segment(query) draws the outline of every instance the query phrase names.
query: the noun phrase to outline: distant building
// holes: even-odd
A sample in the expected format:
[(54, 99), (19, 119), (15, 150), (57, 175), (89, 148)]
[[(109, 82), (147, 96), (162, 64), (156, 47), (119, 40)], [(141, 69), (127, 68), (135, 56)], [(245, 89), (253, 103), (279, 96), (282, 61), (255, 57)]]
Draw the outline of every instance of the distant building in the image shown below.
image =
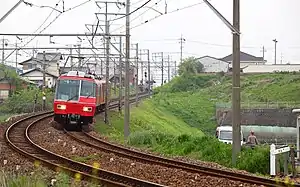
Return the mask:
[(228, 72), (229, 68), (229, 63), (225, 61), (218, 59), (214, 57), (208, 56), (204, 56), (196, 59), (203, 65), (203, 72), (208, 73), (224, 72)]
[[(241, 51), (240, 54), (240, 67), (243, 68), (244, 68), (249, 65), (264, 65), (266, 62), (267, 61), (262, 58), (264, 57), (257, 57), (246, 53)], [(227, 56), (220, 59), (220, 60), (228, 62), (230, 65), (229, 64), (230, 69), (232, 67), (233, 55), (231, 54)]]
[[(57, 76), (59, 75), (59, 61), (63, 59), (61, 53), (45, 53), (45, 62), (46, 66), (45, 68), (47, 73)], [(19, 64), (23, 66), (23, 74), (26, 73), (26, 72), (37, 68), (41, 70), (43, 69), (44, 62), (44, 58), (43, 53), (38, 53), (35, 58), (33, 57), (27, 60), (20, 63)]]
[[(42, 70), (39, 68), (34, 68), (36, 69), (32, 69), (21, 74), (19, 75), (26, 79), (35, 83), (39, 86), (42, 86), (43, 84), (43, 70)], [(58, 77), (57, 75), (54, 75), (48, 72), (46, 72), (46, 86), (50, 88), (54, 87), (56, 85), (56, 81)]]

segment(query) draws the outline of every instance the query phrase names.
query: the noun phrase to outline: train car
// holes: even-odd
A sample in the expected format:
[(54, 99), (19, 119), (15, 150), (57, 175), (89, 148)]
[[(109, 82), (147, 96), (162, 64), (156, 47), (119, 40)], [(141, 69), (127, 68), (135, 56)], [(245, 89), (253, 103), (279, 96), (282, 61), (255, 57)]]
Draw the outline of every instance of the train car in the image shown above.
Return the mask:
[(110, 86), (105, 81), (99, 78), (94, 75), (78, 71), (71, 71), (66, 74), (60, 76), (57, 81), (54, 102), (54, 121), (58, 123), (68, 130), (87, 128), (89, 124), (93, 124), (94, 117), (97, 113), (101, 112), (105, 107), (105, 94), (106, 86)]

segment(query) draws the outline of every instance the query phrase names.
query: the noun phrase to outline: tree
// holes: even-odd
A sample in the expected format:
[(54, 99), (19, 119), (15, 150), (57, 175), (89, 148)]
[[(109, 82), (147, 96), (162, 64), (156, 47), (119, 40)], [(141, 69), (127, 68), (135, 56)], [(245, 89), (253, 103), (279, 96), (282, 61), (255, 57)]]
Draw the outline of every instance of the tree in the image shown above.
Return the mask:
[(191, 57), (184, 59), (182, 63), (179, 66), (179, 67), (178, 71), (179, 75), (191, 75), (203, 72), (203, 65), (199, 60), (194, 57)]
[(0, 82), (3, 81), (7, 81), (10, 87), (10, 91), (9, 93), (11, 96), (12, 92), (12, 86), (16, 86), (15, 87), (17, 90), (21, 85), (21, 80), (16, 72), (5, 65), (4, 64), (0, 64)]

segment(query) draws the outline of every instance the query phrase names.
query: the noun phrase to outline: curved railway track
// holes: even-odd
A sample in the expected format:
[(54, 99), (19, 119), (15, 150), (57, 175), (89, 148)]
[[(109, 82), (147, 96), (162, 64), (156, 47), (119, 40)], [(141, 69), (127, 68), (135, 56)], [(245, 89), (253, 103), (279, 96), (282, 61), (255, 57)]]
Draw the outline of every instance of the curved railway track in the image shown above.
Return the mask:
[[(199, 173), (217, 177), (220, 177), (243, 182), (253, 184), (278, 187), (279, 186), (290, 186), (290, 184), (287, 184), (281, 181), (277, 183), (275, 180), (254, 176), (247, 175), (243, 174), (226, 171), (214, 168), (205, 167), (198, 165), (170, 159), (161, 157), (160, 156), (152, 155), (141, 152), (117, 145), (111, 143), (98, 138), (91, 135), (85, 132), (69, 132), (65, 130), (65, 133), (75, 140), (104, 152), (113, 153), (119, 156), (140, 161), (159, 165), (169, 167), (180, 169), (190, 172)], [(299, 183), (292, 186), (300, 187)]]
[[(92, 180), (96, 180), (107, 186), (163, 186), (158, 184), (153, 183), (126, 176), (100, 169), (94, 168), (86, 164), (80, 163), (51, 152), (43, 148), (36, 144), (30, 139), (29, 132), (33, 126), (48, 118), (52, 117), (53, 115), (52, 111), (49, 112), (41, 113), (21, 119), (10, 126), (5, 133), (5, 138), (7, 142), (13, 149), (34, 161), (38, 160), (50, 168), (56, 170), (57, 168), (73, 175), (77, 173), (81, 174), (82, 179)], [(85, 132), (72, 132), (64, 131), (74, 139), (80, 142), (98, 149), (104, 152), (114, 153), (115, 154), (124, 157), (167, 167), (171, 167), (191, 172), (200, 173), (212, 176), (226, 178), (233, 180), (254, 184), (268, 186), (289, 186), (289, 185), (281, 181), (280, 182), (270, 179), (226, 171), (183, 162), (148, 154), (113, 144), (90, 135)], [(109, 108), (112, 109), (118, 107), (118, 103), (112, 103)], [(145, 94), (140, 94), (140, 98), (145, 97)], [(91, 173), (96, 170), (97, 171), (97, 175)], [(134, 102), (136, 100), (131, 98), (130, 102)], [(299, 184), (295, 184), (293, 186), (300, 186)]]
[[(103, 140), (93, 136), (85, 132), (69, 132), (64, 130), (66, 134), (75, 140), (82, 143), (105, 152), (109, 153), (113, 153), (119, 156), (150, 163), (160, 165), (167, 167), (171, 167), (184, 170), (189, 172), (200, 173), (212, 176), (220, 177), (229, 179), (248, 183), (253, 184), (278, 187), (279, 186), (291, 186), (282, 181), (277, 181), (270, 179), (265, 178), (226, 171), (219, 169), (206, 167), (198, 165), (170, 159), (148, 154), (117, 145)], [(111, 105), (110, 109), (116, 108), (119, 105)], [(293, 186), (300, 187), (300, 184), (294, 184)], [(134, 99), (131, 99), (131, 102), (134, 102)]]
[(80, 174), (81, 179), (92, 180), (97, 180), (103, 185), (111, 187), (120, 186), (136, 186), (140, 187), (157, 186), (163, 186), (161, 185), (130, 177), (90, 166), (86, 164), (78, 162), (72, 160), (49, 151), (43, 148), (32, 141), (30, 137), (29, 132), (33, 126), (53, 116), (52, 110), (51, 112), (46, 112), (33, 115), (20, 120), (14, 123), (6, 130), (5, 135), (5, 140), (12, 148), (26, 157), (34, 161), (40, 161), (44, 165), (54, 170), (58, 169), (67, 173), (72, 174)]

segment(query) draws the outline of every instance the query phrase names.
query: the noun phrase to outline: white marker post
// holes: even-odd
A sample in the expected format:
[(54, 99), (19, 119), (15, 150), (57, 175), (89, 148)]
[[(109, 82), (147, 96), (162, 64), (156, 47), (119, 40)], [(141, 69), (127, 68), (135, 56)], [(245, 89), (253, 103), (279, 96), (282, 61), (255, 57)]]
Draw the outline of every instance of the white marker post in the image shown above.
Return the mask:
[(270, 147), (270, 174), (271, 176), (275, 176), (276, 174), (276, 155), (279, 154), (285, 153), (290, 151), (290, 147), (289, 146), (277, 149), (276, 150), (275, 144), (271, 144)]
[[(300, 109), (294, 109), (293, 108), (292, 113), (296, 113), (297, 115), (297, 125), (296, 129), (297, 133), (297, 138), (296, 142), (297, 146), (296, 150), (298, 150), (300, 149), (300, 133), (299, 129), (300, 119)], [(300, 155), (299, 151), (297, 151), (297, 160), (298, 160), (300, 159)]]

